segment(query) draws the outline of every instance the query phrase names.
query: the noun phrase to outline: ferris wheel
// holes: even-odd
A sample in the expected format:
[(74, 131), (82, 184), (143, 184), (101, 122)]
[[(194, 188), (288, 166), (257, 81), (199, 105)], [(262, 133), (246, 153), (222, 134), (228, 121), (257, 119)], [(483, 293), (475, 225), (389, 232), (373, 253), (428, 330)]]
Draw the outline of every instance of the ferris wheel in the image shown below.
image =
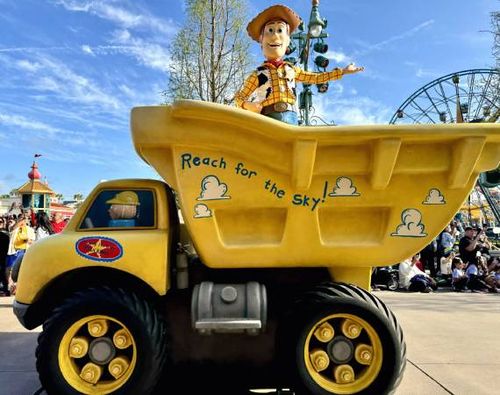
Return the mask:
[(490, 122), (497, 123), (500, 119), (500, 69), (472, 69), (449, 74), (439, 78), (423, 86), (404, 101), (391, 118), (390, 124), (434, 124), (445, 123)]
[[(389, 124), (428, 124), (451, 123), (466, 123), (481, 122), (496, 123), (500, 122), (500, 69), (472, 69), (449, 74), (435, 80), (423, 86), (406, 99), (398, 108), (390, 120)], [(498, 194), (493, 194), (491, 188), (497, 188), (500, 183), (500, 168), (481, 174), (475, 189), (477, 193), (481, 191), (498, 223), (500, 223), (500, 212)], [(472, 193), (468, 200), (470, 205)]]

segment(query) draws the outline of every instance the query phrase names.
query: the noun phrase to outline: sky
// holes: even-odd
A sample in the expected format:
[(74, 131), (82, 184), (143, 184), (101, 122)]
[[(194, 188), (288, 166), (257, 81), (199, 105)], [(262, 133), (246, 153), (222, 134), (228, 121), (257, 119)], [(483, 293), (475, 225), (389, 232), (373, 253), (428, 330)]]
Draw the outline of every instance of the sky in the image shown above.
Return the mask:
[[(69, 201), (77, 192), (86, 196), (100, 180), (123, 178), (159, 178), (156, 172), (137, 156), (131, 141), (129, 125), (130, 110), (135, 106), (158, 105), (164, 101), (161, 92), (167, 90), (170, 62), (169, 46), (176, 34), (182, 29), (185, 18), (183, 0), (0, 0), (0, 194), (8, 193), (25, 182), (35, 154), (42, 154), (37, 160), (42, 177), (46, 177), (51, 188)], [(320, 15), (327, 20), (330, 67), (343, 67), (352, 61), (366, 70), (331, 83), (329, 91), (323, 95), (315, 94), (313, 100), (317, 114), (338, 124), (386, 124), (401, 103), (419, 88), (437, 78), (453, 72), (478, 68), (491, 68), (495, 64), (491, 51), (493, 36), (489, 33), (491, 12), (499, 9), (499, 0), (433, 0), (405, 1), (383, 0), (320, 0)], [(311, 6), (311, 0), (282, 0), (277, 2), (289, 6), (308, 22)], [(262, 10), (274, 3), (262, 0), (248, 0), (248, 22)], [(251, 43), (251, 54), (257, 67), (263, 58), (258, 43)]]

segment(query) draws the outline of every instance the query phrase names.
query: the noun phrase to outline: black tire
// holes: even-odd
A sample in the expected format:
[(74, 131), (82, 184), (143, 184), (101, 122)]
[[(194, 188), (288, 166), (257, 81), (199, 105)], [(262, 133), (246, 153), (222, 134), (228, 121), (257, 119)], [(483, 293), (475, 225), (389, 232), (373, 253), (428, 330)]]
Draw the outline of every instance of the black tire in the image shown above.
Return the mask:
[[(284, 378), (292, 379), (291, 384), (296, 394), (301, 395), (330, 395), (338, 393), (348, 394), (379, 395), (393, 393), (402, 379), (406, 364), (406, 346), (401, 328), (394, 315), (383, 302), (373, 295), (357, 286), (341, 283), (328, 283), (315, 287), (296, 298), (288, 312), (280, 323), (277, 340), (280, 357), (280, 366), (286, 370), (282, 373)], [(365, 385), (351, 391), (351, 387), (340, 390), (337, 383), (332, 379), (333, 385), (322, 386), (312, 375), (306, 364), (306, 357), (309, 347), (315, 340), (311, 335), (313, 328), (325, 318), (346, 315), (356, 317), (369, 325), (371, 332), (376, 334), (382, 352), (378, 354), (379, 368), (378, 373), (375, 369)], [(330, 364), (325, 372), (333, 372), (332, 366), (336, 364), (328, 353)], [(368, 334), (362, 332), (362, 336), (369, 339)], [(351, 355), (353, 367), (357, 363)], [(337, 339), (337, 328), (333, 340)]]
[(397, 279), (393, 277), (391, 277), (388, 282), (388, 289), (392, 291), (396, 291), (398, 289), (399, 285), (399, 283)]
[(166, 325), (162, 318), (148, 302), (135, 294), (121, 289), (112, 289), (105, 287), (100, 287), (80, 291), (69, 298), (59, 307), (54, 310), (52, 314), (43, 325), (43, 331), (38, 338), (38, 346), (36, 350), (36, 365), (41, 383), (48, 394), (74, 394), (87, 393), (92, 394), (103, 393), (99, 390), (79, 391), (65, 379), (59, 361), (59, 347), (63, 338), (69, 329), (81, 320), (93, 316), (106, 316), (113, 320), (119, 320), (130, 333), (135, 343), (136, 362), (129, 377), (120, 387), (105, 393), (128, 394), (150, 394), (153, 390), (160, 377), (167, 358)]

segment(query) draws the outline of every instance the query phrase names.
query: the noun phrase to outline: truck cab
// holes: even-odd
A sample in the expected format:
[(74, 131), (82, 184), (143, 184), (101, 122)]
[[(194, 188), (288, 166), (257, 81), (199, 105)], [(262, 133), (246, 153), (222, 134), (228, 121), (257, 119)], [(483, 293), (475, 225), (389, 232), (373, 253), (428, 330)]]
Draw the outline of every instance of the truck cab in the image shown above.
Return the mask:
[[(164, 182), (153, 180), (125, 179), (99, 183), (89, 195), (61, 233), (35, 243), (27, 252), (23, 260), (19, 281), (22, 285), (18, 290), (15, 303), (15, 312), (26, 327), (31, 329), (41, 324), (51, 308), (77, 289), (84, 289), (95, 284), (106, 285), (115, 285), (149, 295), (165, 295), (170, 286), (168, 261), (170, 255), (174, 255), (179, 235), (179, 221), (172, 191)], [(122, 211), (125, 205), (115, 203), (132, 203), (126, 201), (120, 202), (119, 197), (135, 197), (136, 212), (133, 218), (125, 218), (112, 219), (110, 211), (114, 209)]]

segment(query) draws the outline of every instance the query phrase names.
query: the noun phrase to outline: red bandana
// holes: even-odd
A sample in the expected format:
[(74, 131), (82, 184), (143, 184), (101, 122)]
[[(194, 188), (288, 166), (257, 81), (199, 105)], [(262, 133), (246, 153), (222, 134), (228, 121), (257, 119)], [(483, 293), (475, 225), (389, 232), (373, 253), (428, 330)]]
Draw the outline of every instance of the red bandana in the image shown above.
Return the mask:
[(268, 60), (265, 62), (271, 64), (277, 68), (279, 68), (279, 66), (280, 66), (285, 62), (281, 59), (277, 59), (273, 60)]

